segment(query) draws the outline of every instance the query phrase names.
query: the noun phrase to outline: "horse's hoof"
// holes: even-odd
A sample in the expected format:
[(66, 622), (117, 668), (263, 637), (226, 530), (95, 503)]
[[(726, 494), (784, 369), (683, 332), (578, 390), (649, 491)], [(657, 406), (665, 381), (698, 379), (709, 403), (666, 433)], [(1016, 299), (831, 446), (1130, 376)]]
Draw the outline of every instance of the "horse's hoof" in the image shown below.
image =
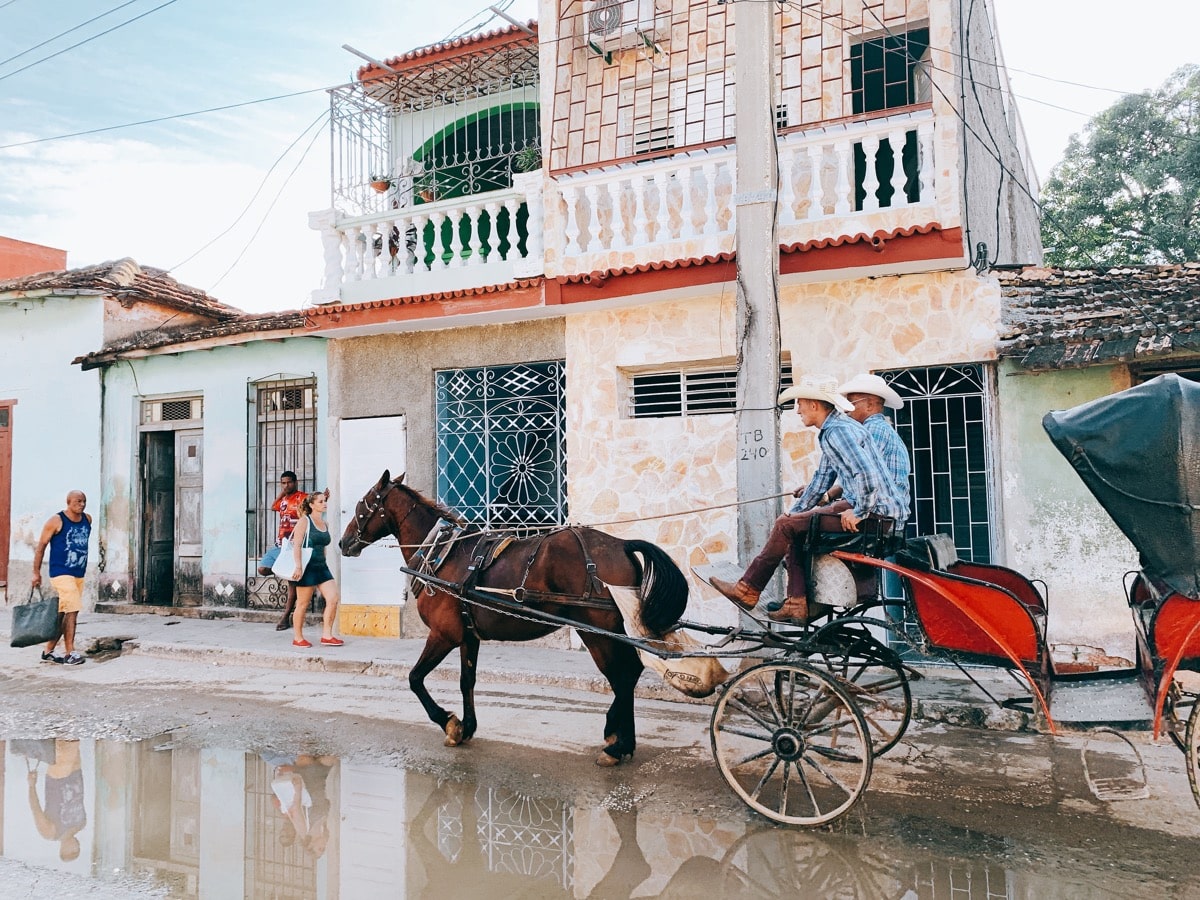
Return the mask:
[(444, 728), (446, 736), (444, 742), (444, 746), (452, 747), (460, 745), (463, 741), (464, 730), (461, 722), (457, 717), (452, 715)]
[(606, 752), (602, 752), (595, 760), (596, 765), (602, 767), (614, 767), (618, 766), (623, 762), (631, 758), (632, 754), (628, 754), (618, 757), (613, 756)]

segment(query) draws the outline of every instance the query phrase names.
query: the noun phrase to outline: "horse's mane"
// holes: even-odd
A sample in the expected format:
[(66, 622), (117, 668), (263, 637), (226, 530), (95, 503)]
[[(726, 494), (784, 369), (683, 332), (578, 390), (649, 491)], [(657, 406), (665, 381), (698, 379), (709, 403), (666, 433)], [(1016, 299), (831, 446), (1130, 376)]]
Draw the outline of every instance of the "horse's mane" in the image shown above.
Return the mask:
[(408, 493), (418, 502), (432, 510), (442, 517), (459, 525), (464, 525), (468, 523), (460, 515), (443, 505), (424, 496), (421, 492), (399, 480), (393, 480), (392, 485)]

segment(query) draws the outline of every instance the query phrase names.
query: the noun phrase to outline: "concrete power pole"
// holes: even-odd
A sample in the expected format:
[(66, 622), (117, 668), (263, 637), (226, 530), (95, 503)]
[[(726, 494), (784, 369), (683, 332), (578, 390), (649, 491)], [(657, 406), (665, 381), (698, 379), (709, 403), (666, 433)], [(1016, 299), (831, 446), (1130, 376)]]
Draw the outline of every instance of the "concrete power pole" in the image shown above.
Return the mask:
[[(759, 0), (732, 5), (736, 18), (736, 190), (737, 306), (736, 321), (738, 354), (737, 469), (738, 501), (743, 502), (779, 493), (779, 419), (777, 408), (780, 339), (775, 288), (778, 278), (778, 249), (775, 237), (774, 220), (778, 184), (773, 71), (775, 4)], [(761, 547), (779, 511), (779, 500), (740, 505), (738, 521), (739, 559), (744, 567)]]

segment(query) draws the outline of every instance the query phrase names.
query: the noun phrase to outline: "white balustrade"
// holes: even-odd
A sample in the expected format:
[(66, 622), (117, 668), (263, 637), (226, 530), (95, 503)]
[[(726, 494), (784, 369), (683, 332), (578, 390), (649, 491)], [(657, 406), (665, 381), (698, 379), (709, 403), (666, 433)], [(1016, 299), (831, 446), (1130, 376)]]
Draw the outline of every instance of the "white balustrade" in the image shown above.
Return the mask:
[[(546, 178), (541, 172), (518, 174), (510, 190), (433, 202), (357, 219), (340, 218), (330, 211), (310, 216), (310, 224), (322, 232), (325, 271), (322, 288), (313, 294), (321, 302), (339, 298), (401, 296), (501, 283), (544, 273), (544, 258), (553, 258), (556, 275), (711, 255), (734, 250), (736, 163), (735, 147), (681, 152), (675, 156)], [(850, 123), (839, 123), (781, 136), (779, 146), (778, 238), (783, 246), (933, 222), (938, 186), (934, 161), (934, 117), (929, 110)], [(552, 227), (547, 232), (544, 209), (553, 209)], [(527, 215), (518, 234), (518, 213)], [(915, 150), (905, 161), (905, 147)]]

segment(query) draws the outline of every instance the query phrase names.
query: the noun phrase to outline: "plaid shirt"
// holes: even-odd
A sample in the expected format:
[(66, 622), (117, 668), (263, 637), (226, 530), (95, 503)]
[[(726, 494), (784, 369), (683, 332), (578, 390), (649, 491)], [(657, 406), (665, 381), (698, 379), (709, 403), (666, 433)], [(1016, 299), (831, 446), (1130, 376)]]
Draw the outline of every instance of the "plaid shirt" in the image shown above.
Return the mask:
[(827, 417), (818, 435), (818, 441), (822, 451), (821, 461), (813, 478), (792, 508), (793, 512), (808, 510), (818, 505), (819, 498), (837, 481), (842, 485), (843, 499), (852, 504), (852, 511), (859, 517), (874, 514), (904, 521), (908, 518), (907, 488), (901, 496), (895, 481), (867, 429), (835, 408)]
[(863, 425), (870, 435), (896, 488), (897, 497), (903, 505), (906, 514), (898, 518), (898, 522), (906, 522), (911, 508), (909, 480), (911, 469), (909, 451), (886, 415), (877, 412), (866, 419)]

